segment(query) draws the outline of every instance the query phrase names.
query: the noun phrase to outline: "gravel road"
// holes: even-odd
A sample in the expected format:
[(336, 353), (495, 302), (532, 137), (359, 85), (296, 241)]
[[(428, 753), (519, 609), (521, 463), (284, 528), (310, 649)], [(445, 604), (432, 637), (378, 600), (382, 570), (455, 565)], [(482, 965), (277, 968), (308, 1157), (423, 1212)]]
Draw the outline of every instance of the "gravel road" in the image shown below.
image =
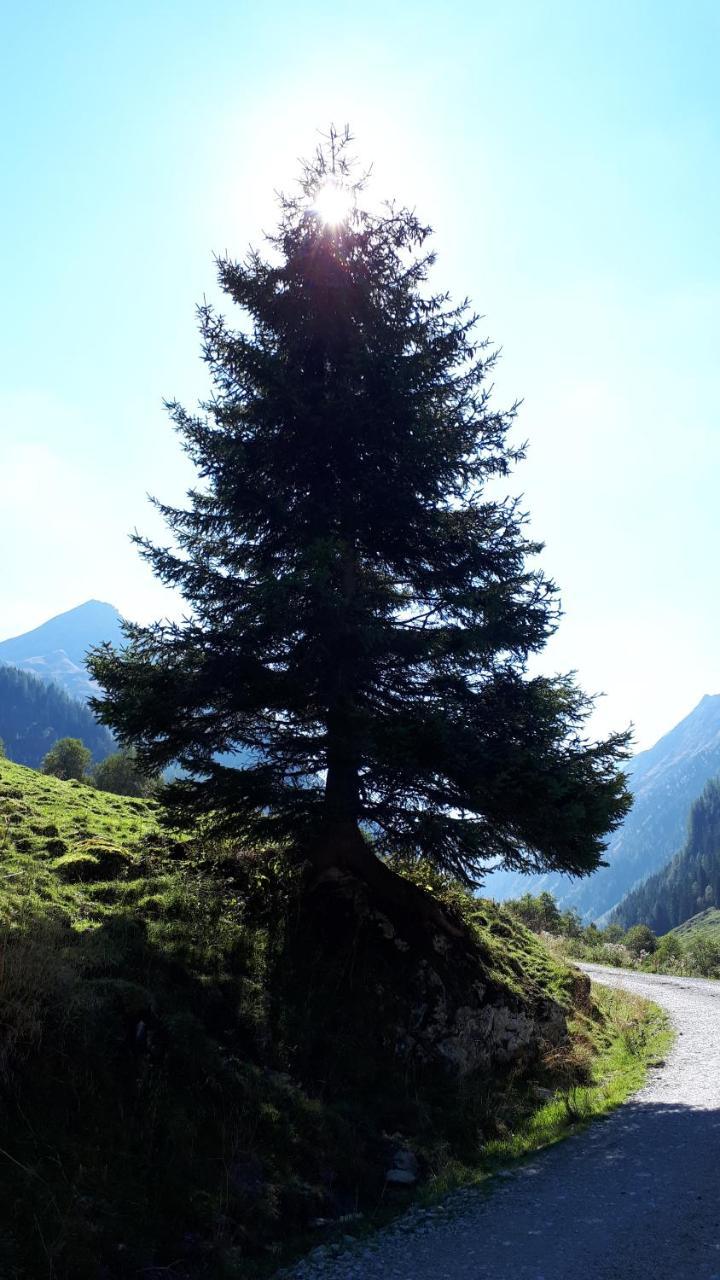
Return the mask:
[(306, 1280), (648, 1280), (720, 1280), (720, 982), (649, 975), (583, 964), (593, 980), (632, 991), (656, 1001), (669, 1012), (678, 1038), (665, 1066), (653, 1070), (647, 1086), (605, 1120), (539, 1155), (495, 1183), (490, 1193), (477, 1190), (455, 1193), (443, 1207), (425, 1213), (412, 1212), (366, 1243), (339, 1253), (314, 1254), (283, 1276)]

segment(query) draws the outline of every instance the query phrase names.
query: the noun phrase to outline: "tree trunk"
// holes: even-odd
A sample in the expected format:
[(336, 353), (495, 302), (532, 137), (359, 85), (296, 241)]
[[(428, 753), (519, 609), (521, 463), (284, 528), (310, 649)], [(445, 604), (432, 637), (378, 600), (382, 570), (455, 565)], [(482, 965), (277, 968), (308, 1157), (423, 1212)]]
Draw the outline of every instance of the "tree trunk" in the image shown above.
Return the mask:
[[(400, 911), (410, 927), (436, 927), (458, 938), (467, 932), (459, 921), (455, 921), (436, 899), (412, 882), (399, 875), (375, 855), (361, 831), (360, 767), (355, 739), (352, 659), (349, 660), (351, 634), (341, 630), (338, 637), (335, 661), (329, 678), (330, 692), (327, 722), (327, 767), (324, 803), (324, 819), (321, 831), (309, 854), (316, 886), (332, 869), (352, 875), (367, 886), (380, 909), (385, 905)], [(354, 550), (350, 550), (342, 560), (341, 589), (345, 609), (350, 609), (357, 593), (357, 567)]]
[(309, 853), (313, 876), (309, 891), (325, 882), (334, 871), (352, 876), (366, 885), (379, 910), (391, 909), (395, 915), (399, 909), (407, 928), (416, 932), (426, 932), (428, 928), (436, 928), (455, 938), (462, 938), (467, 932), (461, 921), (424, 889), (394, 871), (374, 853), (354, 821), (327, 821)]

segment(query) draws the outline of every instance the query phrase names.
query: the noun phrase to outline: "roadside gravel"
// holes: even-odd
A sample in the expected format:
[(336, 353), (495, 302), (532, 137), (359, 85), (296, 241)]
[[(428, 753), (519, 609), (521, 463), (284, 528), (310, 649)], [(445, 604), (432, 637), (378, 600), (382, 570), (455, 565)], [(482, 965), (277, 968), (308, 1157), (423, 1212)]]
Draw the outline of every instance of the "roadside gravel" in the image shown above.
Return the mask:
[(720, 982), (660, 976), (582, 965), (595, 981), (628, 990), (656, 1001), (669, 1012), (678, 1037), (666, 1064), (652, 1072), (648, 1085), (609, 1117), (494, 1180), (489, 1191), (472, 1189), (452, 1194), (441, 1206), (425, 1211), (414, 1210), (375, 1237), (340, 1252), (318, 1250), (282, 1276), (298, 1280), (720, 1280)]

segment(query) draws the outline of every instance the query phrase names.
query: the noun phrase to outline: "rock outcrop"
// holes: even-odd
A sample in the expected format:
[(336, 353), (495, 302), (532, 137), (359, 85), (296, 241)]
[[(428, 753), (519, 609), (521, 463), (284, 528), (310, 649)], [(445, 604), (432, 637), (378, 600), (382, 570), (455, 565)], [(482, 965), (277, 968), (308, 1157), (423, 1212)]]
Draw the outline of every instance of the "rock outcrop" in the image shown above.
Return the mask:
[(384, 904), (381, 911), (359, 879), (337, 872), (326, 877), (309, 893), (302, 916), (288, 936), (285, 959), (290, 982), (306, 986), (306, 1016), (316, 1049), (315, 1073), (323, 1044), (332, 1038), (332, 1058), (336, 1058), (339, 1041), (347, 1042), (347, 1068), (356, 1072), (377, 1070), (377, 1063), (409, 1073), (427, 1070), (458, 1079), (479, 1071), (492, 1074), (512, 1064), (532, 1064), (548, 1046), (556, 1046), (567, 1037), (565, 1011), (539, 986), (504, 983), (493, 971), (492, 962), (470, 926), (458, 937), (445, 934)]

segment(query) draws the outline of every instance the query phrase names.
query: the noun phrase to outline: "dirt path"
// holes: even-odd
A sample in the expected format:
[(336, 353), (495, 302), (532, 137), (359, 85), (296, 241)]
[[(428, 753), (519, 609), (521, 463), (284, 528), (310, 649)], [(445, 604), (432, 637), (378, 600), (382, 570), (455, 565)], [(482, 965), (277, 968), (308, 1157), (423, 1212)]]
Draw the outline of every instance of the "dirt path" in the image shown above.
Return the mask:
[(360, 1249), (352, 1248), (340, 1256), (308, 1259), (289, 1274), (309, 1280), (507, 1280), (720, 1280), (720, 983), (618, 971), (583, 965), (595, 981), (622, 987), (652, 999), (667, 1009), (679, 1035), (665, 1067), (652, 1071), (648, 1085), (607, 1119), (523, 1164), (488, 1195), (479, 1191), (461, 1193), (435, 1215), (404, 1219)]

